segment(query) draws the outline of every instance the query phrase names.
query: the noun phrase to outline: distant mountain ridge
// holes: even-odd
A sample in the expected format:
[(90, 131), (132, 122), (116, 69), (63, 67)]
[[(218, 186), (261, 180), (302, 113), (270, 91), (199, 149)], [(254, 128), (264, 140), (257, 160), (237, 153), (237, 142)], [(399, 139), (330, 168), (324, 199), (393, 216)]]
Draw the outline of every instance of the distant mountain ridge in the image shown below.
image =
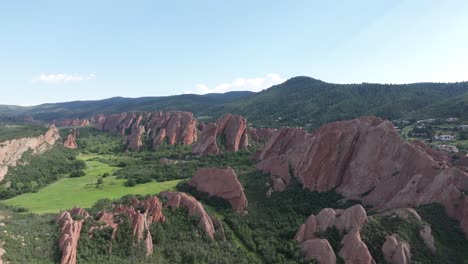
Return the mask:
[(451, 116), (463, 118), (468, 118), (465, 110), (468, 100), (468, 82), (452, 83), (379, 84), (370, 83), (354, 84), (337, 84), (329, 83), (308, 77), (301, 76), (292, 78), (281, 84), (273, 86), (258, 93), (250, 92), (231, 92), (223, 94), (213, 94), (201, 95), (187, 94), (163, 97), (124, 98), (120, 97), (91, 101), (79, 101), (40, 105), (31, 107), (0, 106), (0, 121), (14, 117), (29, 116), (38, 120), (49, 121), (66, 118), (86, 118), (99, 113), (115, 113), (131, 111), (165, 111), (172, 110), (191, 111), (198, 117), (205, 119), (215, 119), (226, 113), (241, 114), (257, 126), (275, 127), (286, 126), (304, 126), (312, 129), (329, 122), (354, 118), (365, 115), (374, 115), (388, 119), (415, 118), (430, 116), (445, 117)]

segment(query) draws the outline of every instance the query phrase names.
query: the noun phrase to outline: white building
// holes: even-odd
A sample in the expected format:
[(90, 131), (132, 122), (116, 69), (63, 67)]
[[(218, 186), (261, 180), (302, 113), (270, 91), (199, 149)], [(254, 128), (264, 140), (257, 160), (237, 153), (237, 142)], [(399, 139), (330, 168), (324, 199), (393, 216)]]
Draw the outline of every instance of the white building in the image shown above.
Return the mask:
[(459, 126), (459, 129), (463, 131), (468, 131), (468, 125), (463, 125)]
[(435, 140), (444, 141), (452, 141), (454, 140), (454, 136), (452, 135), (438, 135), (440, 136), (435, 136), (434, 138)]
[(449, 153), (458, 153), (459, 151), (459, 150), (456, 146), (450, 145), (438, 145), (434, 147), (437, 148), (435, 149)]

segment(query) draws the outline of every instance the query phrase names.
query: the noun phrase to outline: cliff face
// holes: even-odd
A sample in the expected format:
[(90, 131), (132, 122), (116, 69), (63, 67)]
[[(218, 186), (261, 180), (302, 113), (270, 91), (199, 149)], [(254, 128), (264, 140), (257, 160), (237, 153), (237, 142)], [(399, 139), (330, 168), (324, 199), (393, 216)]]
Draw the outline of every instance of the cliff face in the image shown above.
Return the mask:
[(33, 154), (40, 154), (48, 150), (51, 146), (55, 144), (58, 139), (60, 139), (59, 131), (53, 124), (47, 132), (43, 135), (36, 137), (15, 139), (2, 142), (0, 142), (0, 182), (4, 177), (7, 174), (9, 166), (16, 166), (18, 162), (21, 158), (23, 154), (29, 150), (33, 150)]
[(77, 147), (76, 139), (79, 133), (77, 129), (77, 128), (70, 130), (68, 135), (66, 139), (65, 139), (63, 144), (65, 148), (73, 149), (77, 149), (78, 145)]
[(211, 196), (219, 197), (229, 202), (233, 210), (240, 212), (244, 211), (247, 205), (247, 199), (244, 193), (243, 188), (237, 177), (235, 171), (231, 168), (200, 168), (188, 183), (199, 191), (207, 193)]
[(234, 115), (228, 114), (218, 119), (216, 123), (211, 123), (203, 126), (200, 138), (194, 146), (192, 153), (198, 155), (214, 155), (222, 153), (217, 141), (219, 137), (221, 142), (226, 151), (235, 152), (248, 147), (247, 124), (247, 119), (239, 115)]
[(151, 144), (154, 149), (158, 149), (164, 142), (170, 145), (180, 144), (189, 145), (193, 143), (197, 139), (196, 120), (191, 112), (152, 112), (148, 113), (123, 113), (111, 115), (98, 115), (93, 118), (96, 129), (116, 133), (127, 136), (127, 145), (129, 149), (137, 150), (143, 145), (142, 138), (146, 132), (146, 138)]
[(61, 120), (56, 120), (52, 122), (55, 125), (59, 127), (71, 127), (69, 126), (78, 127), (85, 127), (90, 125), (90, 120), (86, 119), (65, 119)]
[(330, 123), (309, 134), (302, 130), (288, 128), (280, 130), (268, 141), (259, 158), (258, 168), (275, 176), (278, 182), (273, 185), (279, 192), (289, 183), (290, 177), (296, 177), (306, 189), (324, 192), (336, 188), (337, 192), (350, 199), (358, 199), (378, 210), (411, 207), (437, 202), (444, 206), (449, 216), (460, 221), (463, 229), (468, 238), (468, 198), (464, 193), (468, 188), (468, 173), (452, 166), (433, 153), (427, 153), (423, 147), (406, 142), (399, 138), (391, 122), (375, 117), (365, 117), (354, 120)]

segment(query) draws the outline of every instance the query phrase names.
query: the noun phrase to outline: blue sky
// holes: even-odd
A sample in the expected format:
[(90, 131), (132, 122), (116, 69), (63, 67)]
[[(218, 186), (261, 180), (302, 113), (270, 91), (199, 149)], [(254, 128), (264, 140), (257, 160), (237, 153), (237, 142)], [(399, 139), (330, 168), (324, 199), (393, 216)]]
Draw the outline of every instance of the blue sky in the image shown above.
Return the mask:
[(329, 82), (344, 83), (378, 82), (387, 83), (468, 81), (468, 1), (405, 0), (329, 1), (207, 1), (203, 0), (185, 1), (86, 1), (0, 1), (0, 104), (30, 105), (48, 102), (106, 98), (116, 96), (134, 97), (171, 95), (191, 92), (195, 93), (222, 92), (233, 90), (261, 90), (294, 76), (305, 75)]

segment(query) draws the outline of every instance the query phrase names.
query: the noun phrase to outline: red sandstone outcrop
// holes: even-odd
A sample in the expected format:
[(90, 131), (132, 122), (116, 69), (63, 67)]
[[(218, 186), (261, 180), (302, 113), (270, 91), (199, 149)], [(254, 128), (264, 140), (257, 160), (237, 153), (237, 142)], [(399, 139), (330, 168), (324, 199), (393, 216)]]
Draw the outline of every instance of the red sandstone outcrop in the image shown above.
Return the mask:
[(189, 216), (197, 216), (199, 219), (198, 225), (204, 230), (206, 235), (212, 239), (214, 239), (215, 232), (215, 228), (212, 219), (205, 210), (202, 204), (193, 197), (185, 193), (179, 192), (161, 192), (160, 196), (168, 200), (166, 206), (170, 207), (174, 210), (180, 207), (185, 207), (188, 211)]
[[(153, 223), (164, 222), (165, 218), (162, 212), (162, 203), (156, 196), (152, 196), (142, 201), (135, 199), (132, 200), (132, 206), (120, 205), (114, 206), (113, 212), (101, 212), (96, 216), (104, 225), (95, 226), (90, 229), (89, 234), (92, 237), (93, 230), (108, 227), (113, 228), (112, 239), (115, 239), (116, 233), (119, 227), (121, 214), (126, 215), (130, 220), (133, 227), (133, 234), (138, 241), (143, 241), (147, 251), (147, 255), (151, 255), (153, 251), (152, 235), (150, 232), (150, 225)], [(56, 216), (55, 222), (59, 224), (62, 235), (59, 242), (59, 246), (62, 253), (62, 264), (72, 264), (76, 263), (76, 255), (78, 242), (80, 237), (81, 229), (83, 222), (89, 215), (85, 210), (78, 208), (74, 208), (68, 212), (65, 211)], [(73, 218), (79, 218), (73, 221)]]
[(204, 126), (198, 141), (194, 146), (193, 153), (197, 155), (206, 155), (219, 154), (223, 153), (217, 144), (217, 139), (219, 136), (224, 145), (226, 151), (235, 152), (241, 149), (244, 149), (248, 147), (247, 122), (245, 118), (239, 115), (226, 114), (226, 115), (218, 119), (216, 123), (211, 123)]
[[(322, 233), (331, 228), (335, 228), (342, 233), (347, 233), (343, 238), (341, 242), (343, 246), (339, 253), (340, 257), (344, 259), (346, 263), (367, 264), (371, 264), (375, 263), (365, 243), (361, 241), (360, 233), (361, 227), (367, 222), (367, 216), (364, 208), (360, 205), (356, 205), (345, 210), (326, 208), (321, 211), (317, 216), (313, 215), (309, 216), (305, 223), (301, 225), (294, 238), (297, 241), (301, 244), (301, 251), (306, 259), (314, 259), (322, 263), (336, 263), (328, 261), (336, 258), (335, 254), (333, 250), (329, 251), (324, 240), (317, 237), (317, 233)], [(318, 248), (313, 247), (317, 246), (325, 250), (321, 252), (317, 252)]]
[(346, 234), (341, 241), (342, 247), (339, 254), (344, 260), (345, 264), (375, 264), (376, 262), (372, 257), (365, 243), (361, 239), (360, 232), (360, 228), (356, 227)]
[(269, 128), (248, 128), (248, 133), (249, 137), (252, 141), (259, 142), (266, 142), (275, 134), (276, 130), (277, 129)]
[[(84, 210), (80, 208), (74, 208), (69, 211), (65, 211), (61, 213), (55, 218), (55, 222), (60, 225), (61, 236), (59, 242), (59, 248), (62, 253), (61, 264), (76, 264), (77, 249), (78, 243), (80, 236), (82, 225), (85, 218), (89, 217), (89, 214)], [(76, 220), (72, 219), (75, 218)]]
[(382, 247), (382, 251), (386, 262), (392, 264), (407, 264), (411, 263), (410, 247), (407, 243), (400, 240), (398, 235), (394, 234), (386, 237), (385, 242)]
[[(139, 241), (143, 241), (146, 248), (147, 255), (151, 255), (153, 251), (152, 235), (150, 231), (150, 225), (153, 223), (165, 222), (165, 218), (162, 212), (162, 203), (156, 196), (152, 196), (143, 201), (140, 201), (134, 198), (132, 206), (123, 205), (119, 205), (115, 207), (113, 212), (110, 216), (109, 213), (103, 212), (100, 221), (102, 221), (114, 229), (113, 238), (115, 238), (115, 233), (118, 228), (115, 224), (116, 222), (116, 217), (122, 214), (128, 216), (133, 227), (133, 234), (137, 239)], [(143, 209), (136, 209), (141, 208)]]
[[(365, 204), (382, 211), (387, 209), (413, 207), (436, 202), (444, 206), (449, 216), (460, 221), (463, 229), (468, 239), (468, 197), (462, 192), (468, 190), (468, 174), (455, 167), (451, 167), (447, 162), (439, 160), (421, 148), (400, 139), (391, 122), (375, 117), (363, 117), (358, 119), (331, 123), (323, 126), (313, 133), (309, 134), (303, 130), (287, 128), (279, 130), (266, 144), (259, 156), (260, 163), (256, 167), (279, 177), (287, 186), (289, 177), (296, 176), (306, 189), (324, 192), (336, 188), (337, 192), (350, 199), (360, 199)], [(290, 170), (295, 175), (288, 175)]]
[(336, 256), (333, 250), (327, 239), (314, 239), (312, 240), (308, 240), (301, 244), (300, 248), (303, 253), (306, 260), (310, 260), (312, 259), (316, 260), (321, 264), (336, 264)]
[(86, 119), (64, 119), (62, 120), (54, 120), (52, 123), (56, 125), (58, 127), (85, 127), (90, 125), (90, 120)]
[(217, 142), (217, 132), (218, 128), (216, 124), (215, 123), (212, 123), (205, 125), (202, 130), (197, 142), (193, 145), (192, 153), (199, 155), (216, 155), (221, 153), (221, 151), (218, 147)]
[(5, 141), (0, 143), (0, 182), (8, 172), (8, 166), (16, 166), (18, 162), (26, 151), (32, 150), (34, 154), (41, 154), (50, 149), (51, 146), (55, 144), (58, 139), (60, 139), (59, 130), (53, 125), (51, 125), (47, 132), (43, 135), (36, 137), (14, 139)]
[(137, 150), (143, 145), (142, 136), (145, 132), (148, 140), (152, 143), (153, 149), (158, 149), (160, 145), (164, 142), (170, 145), (180, 144), (189, 145), (193, 143), (197, 139), (196, 120), (191, 112), (151, 112), (149, 113), (124, 113), (109, 115), (108, 116), (101, 114), (94, 117), (95, 125), (95, 129), (117, 133), (123, 135), (127, 135), (127, 143), (129, 149)]
[(77, 149), (77, 147), (78, 147), (76, 142), (76, 138), (78, 134), (78, 130), (76, 128), (71, 130), (70, 131), (68, 135), (63, 144), (65, 148), (73, 149)]
[(229, 202), (233, 210), (241, 212), (244, 211), (247, 205), (247, 200), (243, 190), (243, 188), (239, 181), (235, 172), (232, 168), (229, 167), (224, 169), (216, 168), (199, 168), (188, 184), (194, 187), (199, 191), (207, 193), (211, 196), (219, 197)]

